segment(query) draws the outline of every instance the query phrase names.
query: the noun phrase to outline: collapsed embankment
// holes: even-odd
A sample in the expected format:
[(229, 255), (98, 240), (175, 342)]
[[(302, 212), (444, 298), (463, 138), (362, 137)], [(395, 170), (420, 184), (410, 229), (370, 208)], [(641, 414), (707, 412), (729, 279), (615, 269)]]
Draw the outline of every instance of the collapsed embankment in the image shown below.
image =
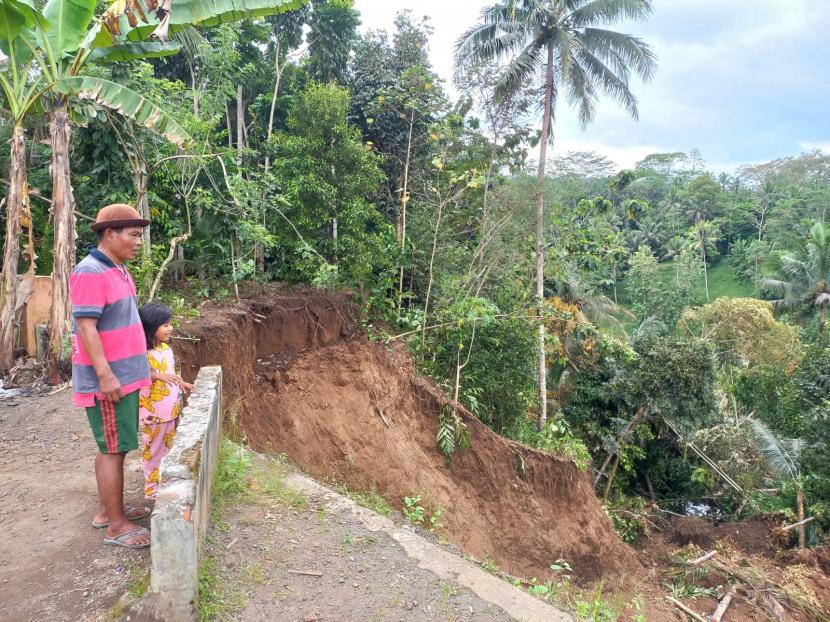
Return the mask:
[(546, 577), (553, 562), (565, 558), (582, 579), (640, 576), (642, 568), (632, 550), (620, 541), (595, 496), (588, 477), (567, 460), (553, 457), (502, 439), (468, 413), (462, 414), (470, 432), (471, 448), (454, 454), (451, 469), (435, 444), (442, 397), (428, 381), (418, 378), (404, 349), (371, 342), (356, 332), (352, 308), (346, 298), (307, 293), (267, 295), (238, 305), (207, 308), (202, 318), (187, 322), (181, 329), (187, 338), (176, 343), (184, 375), (192, 378), (201, 365), (223, 365), (228, 418), (235, 418), (252, 446), (260, 450), (287, 454), (292, 461), (321, 479), (333, 478), (357, 489), (373, 486), (397, 507), (405, 496), (420, 492), (427, 507), (444, 509), (442, 519), (447, 538), (475, 557), (491, 559), (512, 575)]

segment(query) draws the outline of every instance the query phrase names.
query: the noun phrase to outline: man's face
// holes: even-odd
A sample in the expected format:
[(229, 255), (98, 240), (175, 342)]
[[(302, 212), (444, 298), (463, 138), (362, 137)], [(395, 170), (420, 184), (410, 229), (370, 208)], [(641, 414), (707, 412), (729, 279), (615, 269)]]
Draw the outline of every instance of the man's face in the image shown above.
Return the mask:
[(103, 242), (107, 250), (117, 257), (120, 261), (124, 262), (129, 261), (135, 258), (142, 244), (142, 227), (126, 227), (120, 230), (111, 229), (106, 231)]

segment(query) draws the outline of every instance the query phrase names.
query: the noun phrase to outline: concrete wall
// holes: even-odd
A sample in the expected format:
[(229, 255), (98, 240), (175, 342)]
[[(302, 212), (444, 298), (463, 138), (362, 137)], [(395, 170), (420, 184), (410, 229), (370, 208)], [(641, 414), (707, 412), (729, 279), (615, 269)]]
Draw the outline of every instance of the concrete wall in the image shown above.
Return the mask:
[(203, 367), (199, 372), (193, 392), (182, 414), (173, 448), (161, 465), (161, 484), (151, 522), (152, 543), (151, 548), (151, 584), (143, 606), (145, 619), (157, 619), (172, 622), (195, 619), (198, 594), (198, 569), (207, 528), (210, 520), (212, 487), (218, 461), (222, 427), (222, 367)]
[(17, 311), (20, 328), (17, 338), (17, 346), (26, 348), (28, 356), (35, 357), (38, 353), (36, 333), (36, 325), (48, 325), (51, 302), (52, 280), (51, 276), (35, 276), (33, 280), (30, 275), (20, 275), (18, 278), (20, 298), (17, 303), (22, 306)]

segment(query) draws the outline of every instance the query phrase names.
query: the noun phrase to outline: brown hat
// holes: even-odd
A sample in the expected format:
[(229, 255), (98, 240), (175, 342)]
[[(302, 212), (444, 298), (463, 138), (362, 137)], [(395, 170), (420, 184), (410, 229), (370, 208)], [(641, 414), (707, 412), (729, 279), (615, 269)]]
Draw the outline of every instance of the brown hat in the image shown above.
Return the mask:
[(97, 232), (109, 228), (138, 227), (145, 227), (150, 224), (149, 220), (143, 219), (137, 210), (129, 205), (117, 203), (106, 206), (98, 212), (95, 223), (91, 224), (91, 229)]

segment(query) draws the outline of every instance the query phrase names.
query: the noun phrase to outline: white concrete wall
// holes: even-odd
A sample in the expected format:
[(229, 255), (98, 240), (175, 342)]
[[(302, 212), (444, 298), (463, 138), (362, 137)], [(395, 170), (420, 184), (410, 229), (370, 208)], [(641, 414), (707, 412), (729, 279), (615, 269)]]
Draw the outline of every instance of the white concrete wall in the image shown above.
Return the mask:
[(151, 582), (146, 603), (158, 618), (171, 622), (195, 620), (198, 592), (198, 569), (205, 537), (210, 518), (212, 488), (218, 460), (222, 429), (222, 368), (217, 366), (201, 368), (197, 377), (194, 390), (182, 413), (173, 448), (161, 464), (161, 483), (151, 522), (152, 543), (151, 548)]

